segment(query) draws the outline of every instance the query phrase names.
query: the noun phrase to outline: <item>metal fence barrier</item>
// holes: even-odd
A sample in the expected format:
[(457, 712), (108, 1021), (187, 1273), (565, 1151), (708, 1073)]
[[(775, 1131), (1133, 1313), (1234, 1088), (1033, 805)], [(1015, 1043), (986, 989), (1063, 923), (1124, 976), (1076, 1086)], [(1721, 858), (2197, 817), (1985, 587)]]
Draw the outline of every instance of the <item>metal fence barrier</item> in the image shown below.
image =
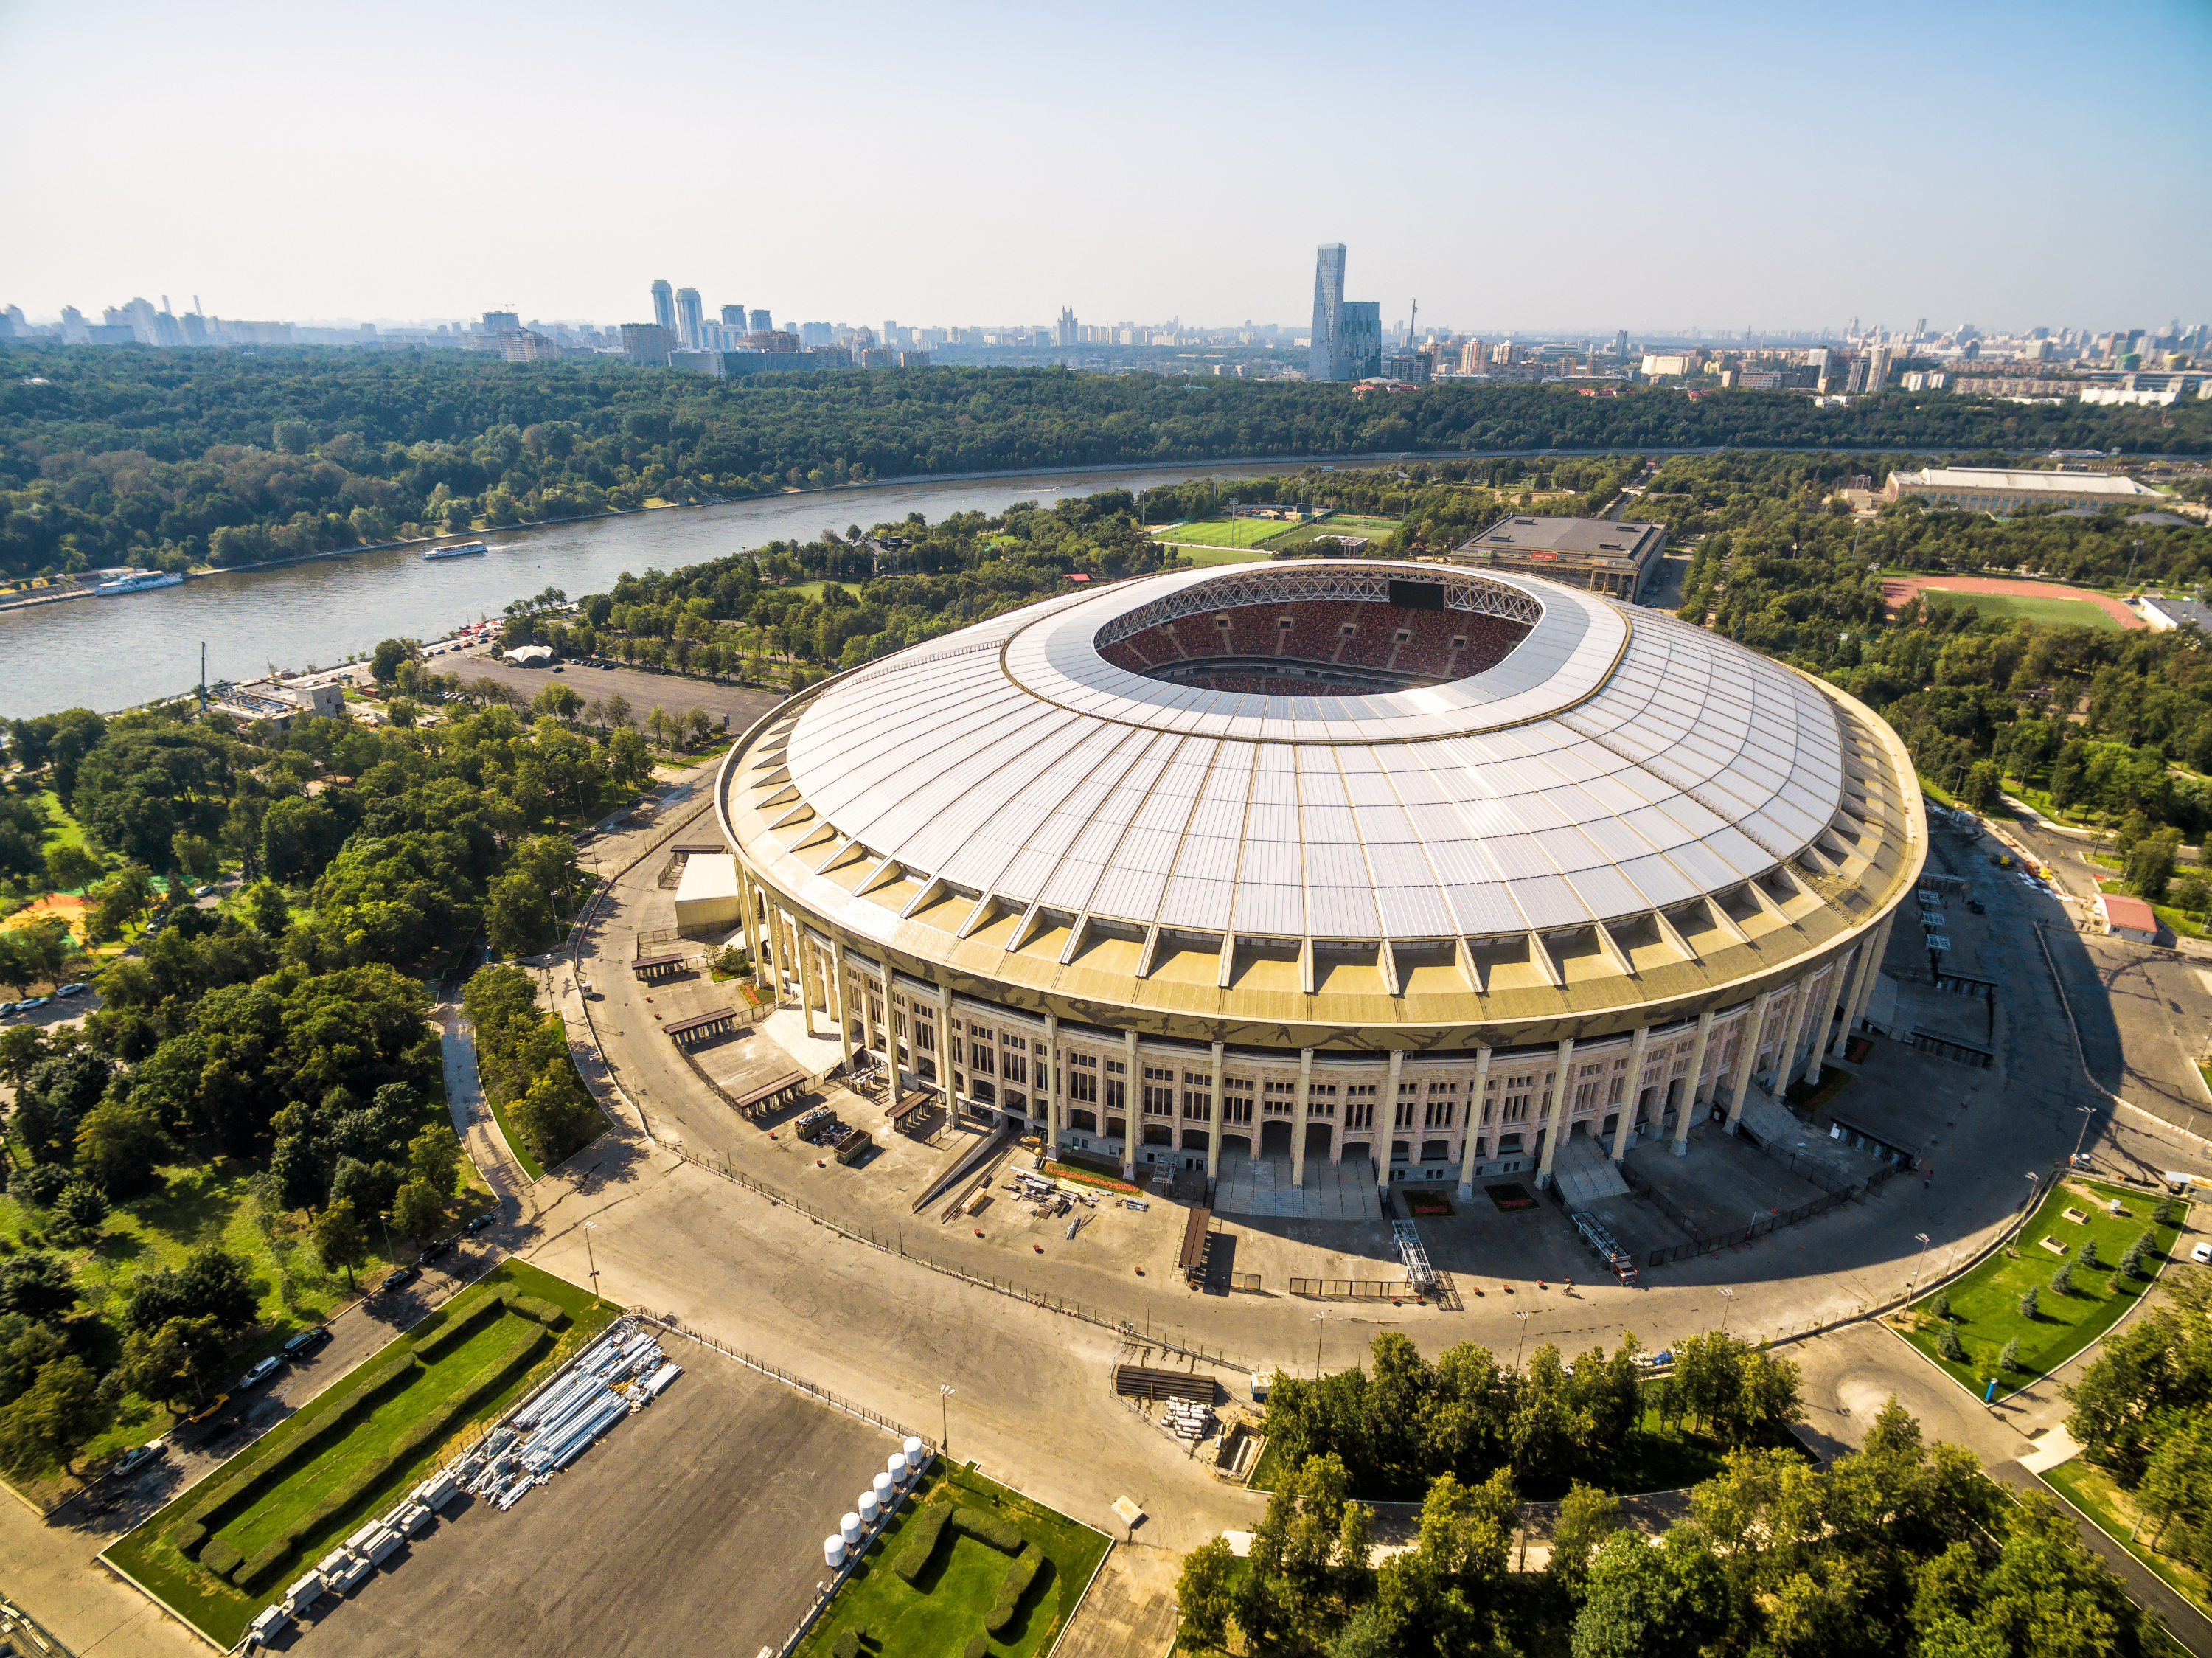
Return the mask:
[(686, 1326), (674, 1313), (658, 1313), (641, 1307), (633, 1307), (629, 1312), (641, 1321), (707, 1347), (832, 1407), (903, 1438), (911, 1436), (922, 1438), (934, 1454), (941, 1449), (933, 1441), (903, 1424), (766, 1361), (737, 1350), (711, 1334)]
[[(1821, 1175), (1798, 1166), (1793, 1155), (1787, 1160), (1795, 1173), (1810, 1183), (1828, 1186), (1823, 1196), (1728, 1233), (1698, 1235), (1695, 1221), (1625, 1161), (1614, 1165), (1635, 1194), (1652, 1202), (1668, 1219), (1692, 1234), (1688, 1242), (1649, 1250), (1645, 1265), (1654, 1267), (1753, 1242), (1784, 1227), (1824, 1215), (1856, 1199), (1864, 1199), (1893, 1176), (1895, 1167), (1887, 1165), (1874, 1173), (1863, 1184), (1836, 1187)], [(1771, 1159), (1779, 1163), (1785, 1160), (1769, 1152)]]
[(1399, 1300), (1421, 1297), (1422, 1290), (1408, 1282), (1330, 1280), (1294, 1277), (1289, 1280), (1289, 1293), (1294, 1296), (1318, 1299), (1346, 1299), (1359, 1301)]

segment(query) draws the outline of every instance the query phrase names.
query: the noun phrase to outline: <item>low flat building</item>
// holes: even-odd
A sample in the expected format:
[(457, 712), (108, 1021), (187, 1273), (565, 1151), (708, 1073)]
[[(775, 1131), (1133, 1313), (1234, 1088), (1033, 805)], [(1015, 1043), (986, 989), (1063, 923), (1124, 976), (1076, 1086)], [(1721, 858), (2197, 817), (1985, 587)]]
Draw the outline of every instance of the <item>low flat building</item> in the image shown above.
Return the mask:
[(2160, 595), (2146, 595), (2136, 602), (2139, 612), (2151, 631), (2172, 631), (2187, 625), (2195, 625), (2209, 637), (2212, 637), (2212, 609), (2194, 600)]
[(229, 686), (210, 695), (207, 711), (222, 713), (246, 725), (264, 722), (281, 735), (302, 718), (336, 717), (344, 712), (343, 690), (337, 683), (272, 687), (263, 682), (249, 686)]
[(552, 666), (556, 655), (550, 648), (541, 644), (528, 644), (512, 649), (502, 653), (507, 661), (520, 667), (544, 667)]
[(1968, 468), (1929, 468), (1911, 472), (1892, 472), (1882, 493), (1892, 503), (1910, 497), (1976, 511), (2003, 512), (2036, 504), (2097, 507), (2155, 503), (2165, 499), (2156, 491), (2125, 476), (2063, 472)]
[(679, 933), (688, 936), (716, 933), (737, 927), (743, 917), (735, 860), (726, 853), (689, 857), (683, 869), (675, 899), (675, 920)]
[(1657, 566), (1668, 537), (1665, 525), (1559, 517), (1512, 516), (1498, 521), (1452, 552), (1451, 562), (1547, 579), (1635, 602), (1650, 571)]
[(2154, 944), (2159, 936), (2160, 923), (2152, 905), (2141, 898), (2125, 894), (2105, 893), (2099, 897), (2100, 911), (2108, 935), (2135, 942)]

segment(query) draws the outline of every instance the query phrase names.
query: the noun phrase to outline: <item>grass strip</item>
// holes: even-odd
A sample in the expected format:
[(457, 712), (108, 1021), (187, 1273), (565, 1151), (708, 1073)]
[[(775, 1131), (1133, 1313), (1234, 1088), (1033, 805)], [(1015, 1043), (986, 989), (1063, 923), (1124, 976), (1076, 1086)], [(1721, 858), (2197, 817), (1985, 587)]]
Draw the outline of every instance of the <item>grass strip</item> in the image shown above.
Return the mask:
[(448, 1318), (437, 1328), (413, 1341), (415, 1356), (424, 1363), (433, 1362), (445, 1350), (470, 1335), (488, 1320), (501, 1316), (518, 1294), (512, 1284), (501, 1284), (470, 1308)]
[(1020, 1602), (1028, 1591), (1044, 1560), (1042, 1553), (1034, 1544), (1026, 1544), (1009, 1567), (1000, 1584), (998, 1599), (983, 1620), (987, 1634), (998, 1635), (1013, 1618)]

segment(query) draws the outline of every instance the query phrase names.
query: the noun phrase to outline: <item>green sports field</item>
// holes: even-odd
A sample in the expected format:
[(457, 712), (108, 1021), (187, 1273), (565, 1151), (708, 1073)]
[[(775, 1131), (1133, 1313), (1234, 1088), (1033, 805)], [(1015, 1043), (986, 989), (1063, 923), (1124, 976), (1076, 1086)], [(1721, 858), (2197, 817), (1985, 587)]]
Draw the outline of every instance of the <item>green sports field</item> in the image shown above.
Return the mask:
[(1156, 539), (1169, 543), (1239, 549), (1257, 547), (1298, 527), (1279, 521), (1246, 518), (1226, 518), (1172, 525), (1153, 532)]
[(1322, 536), (1363, 536), (1377, 544), (1395, 533), (1401, 525), (1400, 520), (1340, 512), (1317, 522), (1293, 526), (1279, 541), (1270, 544), (1279, 548), (1296, 546)]
[(2120, 623), (2098, 605), (2087, 600), (1963, 592), (1932, 588), (1922, 591), (1923, 601), (1931, 607), (1961, 608), (1971, 605), (1983, 619), (2025, 620), (2049, 625), (2077, 625), (2108, 631), (2120, 631)]

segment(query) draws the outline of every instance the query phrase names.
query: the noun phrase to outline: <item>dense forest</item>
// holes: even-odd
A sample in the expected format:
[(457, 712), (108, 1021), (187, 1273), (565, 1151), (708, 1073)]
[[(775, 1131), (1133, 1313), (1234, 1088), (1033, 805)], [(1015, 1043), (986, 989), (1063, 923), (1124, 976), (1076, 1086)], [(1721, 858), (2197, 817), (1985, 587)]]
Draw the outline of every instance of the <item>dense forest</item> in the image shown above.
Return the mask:
[(2212, 453), (2212, 410), (2201, 399), (2171, 409), (2027, 405), (1948, 395), (1895, 393), (1832, 410), (1784, 393), (1638, 391), (1621, 398), (1583, 398), (1559, 387), (1434, 385), (1414, 393), (1362, 398), (1346, 386), (1142, 375), (1108, 376), (1050, 369), (922, 369), (719, 381), (613, 362), (511, 364), (453, 352), (386, 354), (316, 348), (226, 352), (15, 346), (0, 349), (0, 579), (136, 564), (239, 564), (483, 523), (498, 526), (702, 497), (726, 497), (910, 474), (1218, 458), (1499, 450), (1900, 446), (1942, 448), (2088, 447), (2141, 452)]
[[(114, 1428), (203, 1396), (276, 1311), (291, 1311), (311, 1277), (360, 1266), (378, 1216), (408, 1237), (452, 1223), (461, 1156), (443, 1105), (441, 1058), (422, 981), (458, 968), (477, 936), (506, 954), (546, 948), (585, 890), (570, 832), (637, 791), (653, 765), (644, 738), (621, 723), (597, 737), (559, 720), (462, 700), (442, 722), (409, 729), (331, 719), (304, 721), (286, 735), (167, 709), (106, 718), (79, 710), (9, 725), (5, 805), (34, 828), (0, 844), (9, 908), (33, 889), (68, 893), (81, 941), (55, 920), (1, 930), (0, 978), (97, 970), (101, 1005), (77, 1027), (14, 1024), (0, 1033), (0, 1077), (14, 1088), (0, 1137), (0, 1182), (14, 1225), (0, 1231), (0, 1468), (34, 1475)], [(523, 974), (494, 967), (470, 1003), (491, 1028), (488, 1072), (530, 1155), (550, 1167), (594, 1135), (601, 1121)], [(126, 1269), (160, 1216), (188, 1216), (217, 1188), (257, 1217), (258, 1256), (209, 1242), (177, 1265)], [(194, 905), (188, 889), (223, 870), (240, 881), (218, 905)], [(55, 958), (25, 966), (25, 939)], [(83, 838), (52, 834), (61, 815)]]
[[(1635, 1373), (1608, 1381), (1618, 1362), (1595, 1352), (1565, 1367), (1554, 1352), (1521, 1375), (1474, 1346), (1455, 1348), (1430, 1366), (1397, 1334), (1374, 1341), (1370, 1380), (1348, 1372), (1304, 1385), (1302, 1418), (1320, 1397), (1375, 1396), (1372, 1411), (1348, 1405), (1340, 1417), (1355, 1448), (1317, 1448), (1304, 1437), (1281, 1468), (1241, 1564), (1221, 1537), (1188, 1555), (1177, 1588), (1183, 1650), (1335, 1658), (1507, 1658), (1515, 1654), (1571, 1655), (1571, 1658), (2129, 1658), (2173, 1651), (2048, 1495), (2012, 1498), (1963, 1448), (1929, 1441), (1893, 1398), (1869, 1423), (1864, 1447), (1819, 1468), (1794, 1444), (1729, 1448), (1717, 1472), (1691, 1488), (1686, 1509), (1656, 1538), (1641, 1533), (1611, 1490), (1576, 1479), (1552, 1517), (1546, 1565), (1515, 1557), (1526, 1490), (1518, 1448), (1486, 1474), (1459, 1471), (1467, 1458), (1449, 1449), (1415, 1459), (1427, 1466), (1413, 1545), (1381, 1558), (1357, 1457), (1362, 1421), (1385, 1437), (1447, 1446), (1471, 1431), (1462, 1423), (1498, 1416), (1553, 1446), (1580, 1429), (1609, 1451), (1596, 1462), (1618, 1469), (1621, 1411), (1637, 1411)], [(1678, 1375), (1660, 1385), (1668, 1408), (1713, 1425), (1728, 1394), (1728, 1364), (1717, 1362), (1694, 1386)], [(1778, 1404), (1795, 1417), (1794, 1373)], [(1689, 1396), (1711, 1393), (1702, 1412)]]

